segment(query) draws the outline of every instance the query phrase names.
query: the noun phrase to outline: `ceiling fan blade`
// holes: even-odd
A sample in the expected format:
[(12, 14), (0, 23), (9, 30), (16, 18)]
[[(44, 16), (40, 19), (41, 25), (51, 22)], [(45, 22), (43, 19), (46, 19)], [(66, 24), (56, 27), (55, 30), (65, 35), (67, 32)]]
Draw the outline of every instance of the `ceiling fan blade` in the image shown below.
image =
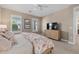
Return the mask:
[(49, 7), (44, 4), (38, 4), (38, 7)]
[(42, 9), (49, 7), (47, 5), (43, 4), (34, 4), (35, 7), (34, 10), (44, 10)]

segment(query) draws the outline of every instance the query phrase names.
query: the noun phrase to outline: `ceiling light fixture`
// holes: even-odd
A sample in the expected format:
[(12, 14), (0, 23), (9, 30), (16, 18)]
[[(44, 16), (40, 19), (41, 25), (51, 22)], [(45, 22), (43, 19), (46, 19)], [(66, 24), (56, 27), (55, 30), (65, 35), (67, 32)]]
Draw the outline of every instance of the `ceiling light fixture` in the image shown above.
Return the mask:
[(43, 4), (34, 4), (35, 8), (32, 10), (44, 10), (42, 9), (49, 7)]

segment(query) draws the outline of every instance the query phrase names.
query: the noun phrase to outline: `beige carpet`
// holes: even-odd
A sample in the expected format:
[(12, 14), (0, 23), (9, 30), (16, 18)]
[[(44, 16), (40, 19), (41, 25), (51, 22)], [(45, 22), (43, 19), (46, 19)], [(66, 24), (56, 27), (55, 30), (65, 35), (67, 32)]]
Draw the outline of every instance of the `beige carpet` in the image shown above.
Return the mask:
[(79, 52), (79, 47), (77, 46), (75, 46), (71, 45), (66, 42), (61, 41), (57, 41), (53, 40), (53, 41), (55, 45), (54, 50), (54, 54), (78, 54)]

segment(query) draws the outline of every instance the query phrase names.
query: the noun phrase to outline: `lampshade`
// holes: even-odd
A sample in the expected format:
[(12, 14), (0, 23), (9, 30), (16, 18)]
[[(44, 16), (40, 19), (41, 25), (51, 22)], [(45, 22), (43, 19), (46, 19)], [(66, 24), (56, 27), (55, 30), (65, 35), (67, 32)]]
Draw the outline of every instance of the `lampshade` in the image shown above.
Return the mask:
[(0, 25), (0, 29), (3, 28), (1, 29), (6, 29), (7, 27), (7, 25)]
[(0, 25), (0, 31), (6, 31), (7, 27), (7, 25)]

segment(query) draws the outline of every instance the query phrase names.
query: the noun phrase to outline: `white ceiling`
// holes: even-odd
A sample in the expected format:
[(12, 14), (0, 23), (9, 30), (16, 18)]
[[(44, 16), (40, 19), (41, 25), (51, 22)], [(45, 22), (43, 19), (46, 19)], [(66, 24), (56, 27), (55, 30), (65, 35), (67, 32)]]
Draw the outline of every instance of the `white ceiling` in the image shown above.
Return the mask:
[(6, 8), (17, 11), (24, 13), (25, 13), (36, 16), (42, 17), (50, 14), (65, 8), (69, 6), (71, 5), (65, 4), (41, 4), (42, 7), (43, 5), (42, 10), (40, 10), (36, 7), (38, 6), (34, 4), (1, 4), (0, 6), (4, 8)]

